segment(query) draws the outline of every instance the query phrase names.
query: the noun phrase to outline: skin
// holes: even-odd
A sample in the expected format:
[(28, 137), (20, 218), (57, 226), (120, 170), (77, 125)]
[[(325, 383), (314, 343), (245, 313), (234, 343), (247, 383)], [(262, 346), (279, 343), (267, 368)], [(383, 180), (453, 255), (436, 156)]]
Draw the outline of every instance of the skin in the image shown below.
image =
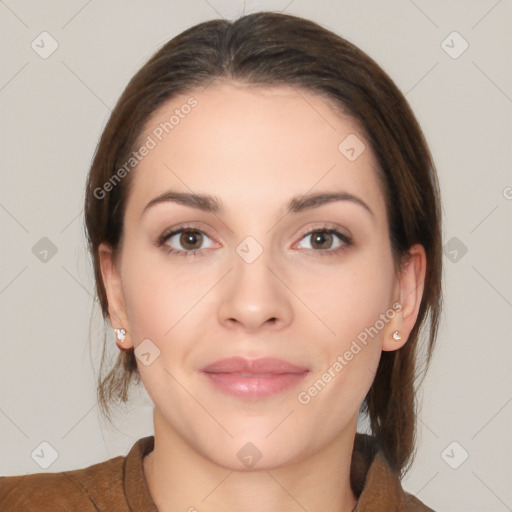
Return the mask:
[[(154, 404), (155, 449), (144, 460), (144, 470), (150, 491), (159, 510), (238, 511), (352, 510), (357, 500), (349, 486), (349, 470), (359, 408), (372, 382), (382, 350), (397, 350), (406, 342), (418, 315), (425, 273), (425, 253), (421, 245), (411, 247), (409, 261), (397, 273), (393, 263), (384, 198), (377, 179), (374, 156), (353, 120), (341, 116), (320, 96), (286, 87), (261, 88), (225, 81), (173, 99), (154, 113), (141, 140), (193, 95), (199, 103), (142, 161), (135, 172), (124, 218), (124, 234), (118, 259), (114, 260), (109, 245), (101, 244), (100, 255), (112, 326), (128, 331), (123, 347), (136, 347), (147, 338), (161, 353), (149, 366), (137, 362), (143, 383)], [(301, 385), (261, 400), (245, 400), (221, 393), (211, 386), (199, 369), (216, 360), (236, 355), (252, 358), (275, 357), (308, 367), (310, 372)], [(307, 404), (301, 404), (296, 396), (317, 381), (366, 327), (371, 326), (398, 301), (402, 307), (352, 360)], [(215, 214), (171, 202), (157, 204), (141, 215), (146, 203), (168, 190), (216, 195), (225, 209)], [(303, 212), (284, 215), (289, 199), (312, 192), (345, 191), (363, 200), (374, 214), (352, 201), (335, 201)], [(178, 234), (159, 248), (153, 243), (166, 229), (190, 224), (205, 235), (195, 233), (199, 255), (184, 257), (168, 252), (169, 247), (188, 252), (194, 244)], [(352, 163), (337, 148), (348, 134), (356, 134), (367, 149)], [(250, 234), (264, 251), (253, 263), (247, 263), (235, 250)], [(349, 246), (335, 236), (317, 244), (308, 231), (322, 229), (325, 222), (352, 238)], [(236, 454), (248, 442), (253, 443), (262, 455), (254, 467), (246, 468)], [(402, 340), (393, 340), (392, 333), (398, 329)]]

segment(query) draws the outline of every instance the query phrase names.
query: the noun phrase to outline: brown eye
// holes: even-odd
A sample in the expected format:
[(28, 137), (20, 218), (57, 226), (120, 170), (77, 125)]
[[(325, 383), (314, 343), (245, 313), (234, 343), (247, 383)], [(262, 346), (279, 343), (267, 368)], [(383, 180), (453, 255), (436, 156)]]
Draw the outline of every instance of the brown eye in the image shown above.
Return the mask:
[(312, 250), (320, 255), (334, 255), (352, 245), (352, 241), (350, 237), (340, 232), (336, 229), (326, 227), (312, 230), (305, 234), (301, 240), (301, 244), (309, 239), (309, 243), (305, 246), (299, 247), (305, 249)]
[(318, 231), (311, 233), (311, 246), (316, 249), (323, 250), (330, 249), (333, 241), (333, 237), (331, 233), (325, 230), (321, 231)]
[(180, 227), (171, 231), (164, 232), (155, 242), (158, 247), (165, 247), (168, 253), (172, 253), (178, 256), (196, 256), (203, 252), (204, 249), (209, 249), (215, 247), (215, 242), (207, 235), (202, 231), (198, 229), (190, 227)]
[(197, 231), (187, 230), (188, 231), (183, 231), (179, 239), (181, 246), (185, 249), (190, 250), (194, 250), (199, 249), (202, 243), (202, 238), (203, 238), (201, 233)]

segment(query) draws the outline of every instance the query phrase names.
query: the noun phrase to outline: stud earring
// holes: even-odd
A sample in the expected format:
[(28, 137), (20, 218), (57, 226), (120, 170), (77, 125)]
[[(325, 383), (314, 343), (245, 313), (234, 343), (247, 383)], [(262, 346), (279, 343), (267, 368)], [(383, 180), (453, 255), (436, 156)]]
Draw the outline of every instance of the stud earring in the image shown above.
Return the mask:
[(122, 328), (118, 329), (114, 329), (115, 332), (118, 340), (122, 343), (124, 342), (126, 335), (126, 330)]
[(401, 335), (400, 337), (399, 332), (397, 329), (393, 334), (392, 336), (395, 341), (400, 341), (401, 339)]

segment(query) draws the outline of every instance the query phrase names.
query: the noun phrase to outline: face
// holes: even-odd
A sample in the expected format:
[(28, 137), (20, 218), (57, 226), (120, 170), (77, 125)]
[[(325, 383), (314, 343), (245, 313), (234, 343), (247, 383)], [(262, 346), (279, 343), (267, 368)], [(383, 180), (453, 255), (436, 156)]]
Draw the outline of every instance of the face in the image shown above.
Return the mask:
[[(135, 347), (141, 379), (155, 406), (155, 418), (166, 432), (213, 462), (229, 468), (244, 468), (243, 454), (261, 454), (260, 468), (295, 462), (334, 445), (355, 429), (359, 408), (371, 384), (382, 352), (400, 320), (400, 281), (394, 270), (385, 205), (370, 147), (350, 118), (340, 116), (320, 96), (286, 87), (258, 88), (227, 82), (177, 97), (153, 114), (140, 141), (155, 143), (136, 168), (126, 208), (120, 257), (109, 275), (104, 253), (103, 266), (110, 311), (128, 332), (128, 341)], [(187, 194), (212, 197), (195, 202)], [(316, 201), (308, 198), (320, 193)]]

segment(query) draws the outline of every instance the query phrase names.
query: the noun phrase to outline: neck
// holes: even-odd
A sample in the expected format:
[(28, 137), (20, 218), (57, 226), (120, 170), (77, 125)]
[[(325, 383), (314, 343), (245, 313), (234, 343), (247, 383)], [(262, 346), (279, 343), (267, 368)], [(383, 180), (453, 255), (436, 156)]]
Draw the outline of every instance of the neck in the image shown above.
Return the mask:
[(245, 512), (295, 510), (322, 510), (326, 512), (352, 512), (357, 501), (350, 487), (350, 465), (356, 426), (356, 421), (352, 428), (320, 451), (288, 465), (248, 471), (241, 471), (223, 467), (202, 456), (165, 424), (155, 409), (154, 414), (155, 439), (153, 451), (143, 459), (144, 474), (153, 500), (160, 512), (169, 512), (179, 510), (191, 512), (212, 512), (230, 510), (241, 510)]

